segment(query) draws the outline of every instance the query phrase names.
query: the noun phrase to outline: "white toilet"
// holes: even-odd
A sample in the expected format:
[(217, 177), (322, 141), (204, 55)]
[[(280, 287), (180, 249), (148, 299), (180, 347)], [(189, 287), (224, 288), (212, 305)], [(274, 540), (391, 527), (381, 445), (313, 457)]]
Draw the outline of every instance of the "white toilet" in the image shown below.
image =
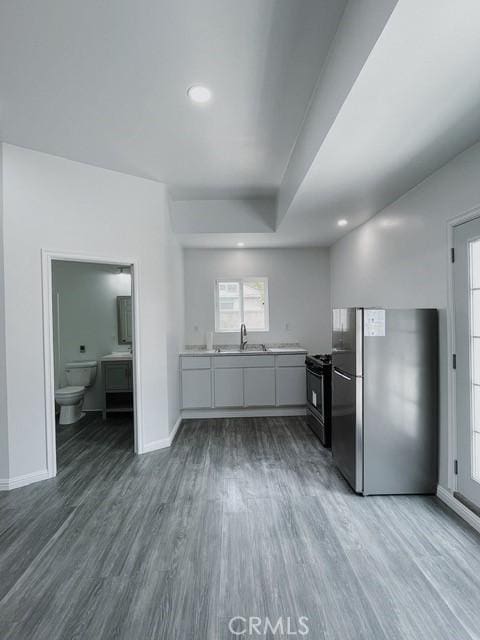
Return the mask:
[(97, 361), (79, 361), (66, 363), (65, 370), (66, 378), (69, 386), (57, 389), (55, 392), (55, 399), (57, 403), (61, 408), (60, 413), (59, 424), (64, 425), (73, 424), (79, 420), (85, 415), (82, 411), (85, 393), (85, 388), (90, 386), (95, 382), (97, 370)]

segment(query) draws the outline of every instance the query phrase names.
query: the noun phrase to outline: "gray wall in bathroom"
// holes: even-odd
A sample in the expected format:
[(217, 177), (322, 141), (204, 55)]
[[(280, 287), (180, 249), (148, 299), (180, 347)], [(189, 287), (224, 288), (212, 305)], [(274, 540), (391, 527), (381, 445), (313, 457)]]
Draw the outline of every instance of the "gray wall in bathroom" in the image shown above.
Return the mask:
[[(131, 280), (129, 274), (119, 274), (118, 269), (110, 265), (55, 261), (53, 265), (53, 296), (55, 380), (57, 388), (68, 384), (64, 372), (66, 362), (77, 360), (99, 360), (104, 355), (113, 351), (128, 350), (127, 345), (118, 345), (117, 330), (116, 299), (118, 295), (131, 295)], [(84, 409), (89, 410), (101, 410), (103, 401), (101, 377), (99, 366), (95, 384), (86, 392)], [(80, 345), (85, 345), (86, 350), (85, 354), (80, 353)]]
[[(249, 333), (249, 343), (288, 342), (299, 342), (311, 352), (325, 352), (330, 350), (331, 343), (329, 257), (328, 249), (310, 248), (236, 249), (184, 249), (185, 298), (185, 339), (187, 344), (204, 344), (206, 332), (214, 330), (215, 321), (214, 304), (214, 292), (215, 282), (217, 278), (269, 277), (269, 288), (270, 332)], [(215, 333), (215, 342), (225, 344), (238, 343), (239, 333)]]

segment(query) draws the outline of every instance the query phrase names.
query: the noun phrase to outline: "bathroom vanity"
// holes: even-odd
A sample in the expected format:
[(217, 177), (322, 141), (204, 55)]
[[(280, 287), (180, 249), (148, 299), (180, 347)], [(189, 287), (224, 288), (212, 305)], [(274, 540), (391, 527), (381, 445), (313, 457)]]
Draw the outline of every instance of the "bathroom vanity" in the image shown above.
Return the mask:
[(103, 416), (105, 420), (108, 413), (129, 412), (133, 412), (134, 407), (133, 384), (133, 373), (132, 354), (129, 352), (119, 352), (104, 356), (101, 360), (101, 369), (104, 393)]

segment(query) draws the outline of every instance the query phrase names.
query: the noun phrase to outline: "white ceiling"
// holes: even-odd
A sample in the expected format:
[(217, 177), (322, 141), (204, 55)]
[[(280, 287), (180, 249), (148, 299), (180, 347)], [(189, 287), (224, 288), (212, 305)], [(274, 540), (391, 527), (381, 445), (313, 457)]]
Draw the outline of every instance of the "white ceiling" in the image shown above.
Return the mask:
[[(249, 246), (326, 246), (379, 211), (480, 138), (480, 87), (475, 74), (480, 58), (480, 3), (476, 0), (360, 0), (310, 0), (118, 0), (114, 2), (49, 0), (0, 2), (0, 137), (4, 141), (168, 183), (173, 199), (172, 220), (184, 246), (231, 247), (241, 240)], [(186, 88), (202, 82), (214, 91), (213, 103), (197, 107), (186, 99)], [(339, 217), (349, 218), (349, 225), (341, 230), (336, 223)]]
[[(278, 188), (316, 81), (344, 8), (345, 0), (116, 0), (112, 1), (16, 0), (0, 2), (0, 136), (4, 141), (80, 161), (169, 183), (173, 197), (206, 197), (225, 198), (271, 194)], [(192, 104), (186, 96), (187, 87), (199, 83), (208, 85), (215, 96), (208, 108)]]
[[(474, 71), (480, 59), (480, 3), (476, 0), (423, 0), (419, 2), (399, 2), (370, 54), (309, 169), (277, 233), (299, 244), (310, 243), (330, 245), (350, 229), (364, 222), (412, 188), (459, 153), (480, 139), (480, 83), (476, 80)], [(348, 218), (349, 228), (340, 228), (335, 224), (339, 218)]]
[[(399, 1), (374, 39), (367, 43), (370, 49), (358, 73), (351, 76), (351, 86), (336, 110), (329, 104), (321, 85), (332, 69), (338, 74), (328, 80), (329, 96), (342, 81), (337, 71), (349, 68), (348, 59), (358, 56), (358, 32), (372, 22), (365, 19), (377, 6), (365, 2), (350, 3), (338, 31), (348, 33), (348, 39), (336, 37), (311, 107), (315, 111), (313, 124), (304, 130), (297, 143), (297, 149), (302, 143), (302, 135), (306, 136), (305, 146), (323, 121), (328, 123), (328, 131), (318, 139), (316, 153), (311, 153), (295, 192), (277, 226), (271, 233), (253, 233), (246, 235), (237, 224), (230, 234), (211, 233), (213, 228), (180, 236), (184, 245), (206, 247), (233, 246), (240, 239), (249, 247), (276, 246), (328, 246), (408, 191), (459, 153), (480, 140), (480, 83), (476, 81), (475, 70), (480, 59), (480, 3), (476, 0), (423, 0), (419, 2)], [(336, 225), (340, 218), (348, 219), (349, 225), (341, 228)], [(336, 64), (338, 48), (344, 57), (340, 65)], [(357, 30), (353, 31), (345, 24), (348, 19)]]

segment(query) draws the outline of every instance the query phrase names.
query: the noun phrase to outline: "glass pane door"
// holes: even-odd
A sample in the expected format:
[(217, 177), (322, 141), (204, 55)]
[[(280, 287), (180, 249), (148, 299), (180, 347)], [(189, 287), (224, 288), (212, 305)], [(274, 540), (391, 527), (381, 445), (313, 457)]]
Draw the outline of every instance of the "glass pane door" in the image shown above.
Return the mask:
[(480, 482), (480, 239), (469, 242), (469, 303), (470, 315), (469, 322), (470, 344), (470, 403), (471, 407), (470, 416), (471, 463), (472, 477), (475, 481)]
[(453, 265), (453, 274), (455, 317), (455, 337), (456, 367), (455, 378), (456, 398), (457, 464), (456, 490), (463, 498), (480, 508), (480, 218), (455, 227), (454, 234), (455, 261)]

